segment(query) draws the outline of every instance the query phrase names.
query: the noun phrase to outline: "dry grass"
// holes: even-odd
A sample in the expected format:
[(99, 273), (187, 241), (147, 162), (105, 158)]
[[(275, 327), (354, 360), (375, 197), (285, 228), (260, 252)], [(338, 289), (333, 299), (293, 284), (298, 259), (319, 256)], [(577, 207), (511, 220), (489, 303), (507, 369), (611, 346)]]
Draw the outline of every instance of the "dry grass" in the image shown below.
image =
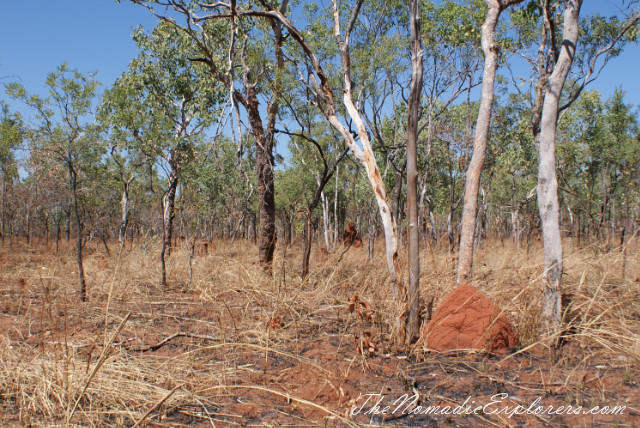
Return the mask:
[[(168, 291), (158, 288), (157, 242), (144, 242), (140, 246), (107, 256), (91, 247), (85, 265), (89, 287), (89, 303), (77, 304), (73, 250), (64, 248), (58, 254), (42, 246), (29, 249), (21, 245), (0, 247), (0, 290), (2, 297), (0, 328), (0, 423), (33, 426), (71, 425), (94, 426), (131, 426), (171, 419), (177, 424), (201, 420), (213, 426), (226, 426), (247, 418), (234, 405), (242, 400), (243, 389), (257, 388), (266, 400), (284, 397), (306, 410), (301, 414), (272, 415), (272, 421), (283, 418), (310, 424), (319, 417), (303, 416), (312, 410), (329, 417), (335, 424), (347, 424), (342, 411), (298, 396), (275, 383), (272, 387), (255, 386), (257, 377), (290, 364), (306, 366), (312, 373), (331, 373), (331, 368), (305, 356), (302, 351), (321, 338), (336, 345), (327, 353), (355, 355), (352, 334), (362, 332), (362, 324), (346, 309), (350, 296), (359, 295), (373, 310), (373, 325), (369, 327), (379, 354), (386, 353), (391, 320), (390, 299), (382, 248), (378, 248), (373, 262), (366, 261), (366, 249), (350, 249), (339, 262), (340, 252), (323, 260), (312, 257), (312, 273), (303, 283), (299, 278), (300, 255), (298, 247), (278, 248), (272, 274), (263, 273), (256, 262), (256, 248), (244, 242), (217, 242), (213, 253), (193, 259), (193, 275), (189, 283), (187, 249), (176, 248), (168, 262)], [(625, 273), (620, 248), (604, 253), (596, 246), (579, 248), (565, 242), (565, 289), (568, 295), (566, 340), (584, 350), (585, 355), (622, 359), (635, 369), (640, 361), (640, 270), (637, 243), (633, 242), (626, 250)], [(538, 294), (543, 263), (539, 242), (517, 252), (510, 242), (485, 242), (476, 253), (474, 271), (476, 284), (503, 308), (517, 329), (524, 349), (537, 343)], [(442, 248), (427, 248), (422, 251), (422, 295), (434, 295), (436, 304), (454, 288), (455, 259)], [(140, 352), (176, 332), (186, 333), (153, 352)], [(586, 364), (583, 358), (573, 368)]]

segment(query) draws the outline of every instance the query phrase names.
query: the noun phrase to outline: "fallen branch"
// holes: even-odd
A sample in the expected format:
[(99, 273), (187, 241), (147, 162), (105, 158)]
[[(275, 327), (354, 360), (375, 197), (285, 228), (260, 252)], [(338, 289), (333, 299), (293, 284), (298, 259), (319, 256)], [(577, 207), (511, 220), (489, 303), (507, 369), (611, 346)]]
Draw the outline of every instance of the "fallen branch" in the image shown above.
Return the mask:
[(135, 352), (144, 352), (155, 351), (159, 349), (165, 345), (172, 340), (179, 337), (186, 337), (199, 339), (206, 340), (217, 341), (221, 340), (217, 337), (207, 335), (184, 332), (176, 332), (156, 344), (151, 346), (138, 348), (129, 349)]

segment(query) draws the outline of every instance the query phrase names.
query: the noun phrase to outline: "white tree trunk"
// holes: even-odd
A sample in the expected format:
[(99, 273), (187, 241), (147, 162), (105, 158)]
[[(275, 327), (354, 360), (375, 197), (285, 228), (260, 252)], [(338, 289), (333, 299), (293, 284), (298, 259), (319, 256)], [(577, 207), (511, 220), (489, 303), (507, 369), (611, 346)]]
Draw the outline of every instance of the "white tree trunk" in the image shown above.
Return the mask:
[(323, 191), (321, 194), (321, 200), (323, 216), (323, 228), (325, 244), (328, 253), (330, 251), (329, 230), (330, 226), (329, 204), (328, 200)]
[(335, 174), (336, 178), (335, 190), (334, 201), (334, 230), (333, 247), (333, 251), (337, 250), (336, 249), (337, 243), (339, 239), (338, 216), (338, 189), (339, 177), (338, 179), (339, 173), (339, 165), (336, 165), (336, 170)]
[[(549, 336), (557, 333), (562, 321), (561, 296), (561, 288), (563, 265), (562, 245), (559, 220), (560, 216), (558, 199), (555, 154), (555, 146), (559, 101), (564, 84), (572, 63), (578, 38), (579, 24), (579, 16), (582, 0), (568, 0), (564, 16), (563, 41), (557, 61), (544, 90), (539, 132), (534, 141), (538, 157), (538, 177), (537, 196), (542, 228), (545, 266), (542, 278), (543, 285), (542, 302), (542, 331)], [(534, 138), (537, 132), (534, 128)]]
[(505, 7), (523, 0), (500, 1), (496, 0), (486, 0), (488, 10), (482, 28), (481, 43), (485, 60), (483, 73), (480, 104), (475, 133), (473, 153), (466, 175), (464, 202), (461, 224), (461, 231), (457, 275), (457, 280), (459, 284), (467, 282), (471, 274), (472, 262), (476, 227), (477, 205), (480, 177), (485, 158), (494, 94), (494, 84), (497, 67), (499, 47), (495, 43), (495, 29), (501, 12)]

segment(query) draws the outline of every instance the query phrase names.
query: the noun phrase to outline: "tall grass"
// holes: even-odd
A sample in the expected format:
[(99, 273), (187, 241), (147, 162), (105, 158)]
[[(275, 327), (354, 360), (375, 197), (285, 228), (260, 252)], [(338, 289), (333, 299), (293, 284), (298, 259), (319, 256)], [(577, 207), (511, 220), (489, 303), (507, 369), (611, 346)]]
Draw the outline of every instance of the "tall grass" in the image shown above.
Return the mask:
[[(353, 336), (367, 329), (378, 353), (386, 352), (392, 318), (383, 247), (378, 249), (370, 262), (365, 248), (351, 248), (348, 252), (325, 255), (314, 249), (311, 272), (305, 281), (300, 281), (300, 246), (278, 247), (272, 273), (266, 275), (257, 263), (257, 250), (252, 244), (219, 241), (208, 255), (195, 257), (189, 282), (189, 248), (176, 248), (167, 264), (169, 290), (159, 287), (158, 243), (152, 242), (108, 256), (90, 247), (86, 261), (89, 303), (79, 304), (75, 280), (72, 248), (63, 248), (57, 253), (42, 246), (29, 248), (19, 245), (0, 247), (0, 290), (2, 297), (0, 332), (0, 423), (36, 426), (67, 425), (99, 426), (134, 425), (177, 415), (208, 420), (214, 427), (217, 421), (242, 420), (243, 414), (229, 414), (227, 406), (252, 377), (283, 360), (307, 365), (319, 373), (328, 368), (301, 355), (303, 347), (320, 337), (332, 337), (338, 345), (331, 353), (354, 353)], [(605, 252), (596, 245), (579, 248), (566, 241), (564, 288), (567, 296), (564, 339), (591, 354), (640, 362), (640, 271), (637, 243), (631, 242), (624, 255), (620, 248)], [(517, 252), (511, 242), (483, 242), (474, 256), (474, 283), (503, 309), (518, 331), (523, 350), (537, 343), (540, 282), (543, 260), (539, 242)], [(422, 249), (421, 295), (434, 297), (436, 304), (455, 288), (455, 257), (442, 247)], [(366, 325), (347, 309), (350, 297), (356, 295), (370, 306), (373, 321)], [(298, 405), (319, 408), (329, 415), (342, 414), (344, 409), (331, 409), (291, 396)], [(176, 333), (184, 333), (150, 353), (144, 349)], [(283, 395), (276, 385), (259, 392)], [(406, 266), (406, 255), (401, 256), (401, 264)]]

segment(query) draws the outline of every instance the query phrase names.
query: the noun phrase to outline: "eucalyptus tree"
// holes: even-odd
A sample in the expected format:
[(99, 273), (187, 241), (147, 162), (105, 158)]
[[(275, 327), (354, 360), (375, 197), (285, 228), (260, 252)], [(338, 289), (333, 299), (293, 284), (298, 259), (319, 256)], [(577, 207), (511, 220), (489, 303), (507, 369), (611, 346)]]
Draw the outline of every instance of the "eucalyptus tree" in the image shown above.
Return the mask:
[[(384, 3), (384, 8), (379, 4), (364, 4), (359, 13), (358, 25), (354, 30), (350, 38), (349, 53), (351, 57), (351, 78), (357, 88), (357, 102), (360, 112), (369, 132), (373, 150), (383, 155), (385, 164), (393, 175), (393, 180), (385, 184), (390, 194), (392, 215), (397, 223), (398, 235), (402, 236), (403, 207), (404, 203), (403, 182), (406, 174), (407, 164), (406, 150), (404, 142), (407, 111), (407, 100), (404, 92), (407, 88), (409, 79), (407, 72), (411, 60), (401, 53), (407, 50), (410, 42), (407, 36), (407, 12), (400, 2), (390, 1)], [(329, 55), (334, 47), (335, 42), (329, 38), (325, 41)], [(390, 51), (398, 54), (389, 55)]]
[(305, 205), (304, 198), (310, 193), (313, 186), (313, 179), (308, 172), (292, 165), (275, 172), (276, 206), (278, 216), (280, 220), (281, 230), (281, 234), (284, 239), (283, 243), (285, 247), (289, 246), (298, 232), (298, 220), (305, 209)]
[[(211, 76), (225, 87), (238, 124), (240, 119), (237, 108), (238, 103), (245, 109), (256, 146), (256, 161), (260, 224), (258, 234), (259, 262), (270, 272), (276, 241), (274, 185), (274, 162), (275, 126), (280, 106), (279, 94), (283, 83), (285, 67), (284, 47), (285, 41), (281, 23), (277, 19), (259, 20), (252, 19), (246, 14), (238, 13), (239, 8), (236, 0), (226, 3), (205, 4), (192, 0), (130, 0), (136, 4), (143, 5), (162, 21), (171, 24), (192, 40), (199, 51), (191, 57), (192, 61), (205, 64)], [(282, 0), (275, 9), (281, 14), (288, 14), (289, 0)], [(267, 98), (264, 111), (261, 105), (261, 97)]]
[(473, 152), (466, 174), (465, 189), (463, 211), (461, 223), (461, 232), (457, 273), (457, 280), (459, 284), (467, 282), (471, 272), (474, 243), (476, 232), (476, 222), (478, 197), (481, 171), (484, 163), (494, 97), (494, 85), (498, 62), (499, 46), (495, 40), (496, 27), (501, 13), (510, 6), (521, 2), (524, 0), (486, 0), (487, 11), (484, 23), (482, 27), (481, 43), (484, 56), (484, 67), (480, 103), (476, 125)]
[(607, 152), (611, 160), (611, 166), (604, 172), (609, 175), (609, 181), (611, 185), (611, 193), (612, 205), (610, 209), (611, 229), (611, 235), (615, 233), (616, 223), (616, 217), (615, 202), (618, 201), (618, 210), (620, 217), (625, 216), (622, 222), (621, 245), (625, 240), (625, 233), (632, 233), (631, 212), (632, 206), (637, 206), (638, 186), (637, 176), (640, 165), (640, 125), (638, 121), (638, 113), (633, 111), (633, 106), (624, 101), (625, 92), (618, 88), (611, 97), (605, 103), (605, 119), (610, 137), (611, 144)]
[(421, 40), (421, 24), (419, 0), (411, 0), (409, 15), (410, 24), (412, 73), (410, 93), (407, 109), (408, 113), (406, 150), (407, 154), (407, 194), (408, 216), (408, 248), (409, 270), (408, 309), (406, 328), (406, 338), (409, 342), (419, 335), (420, 320), (419, 307), (420, 300), (419, 289), (420, 266), (419, 249), (419, 236), (417, 186), (418, 179), (417, 162), (417, 152), (416, 148), (419, 126), (420, 95), (422, 91), (423, 67), (423, 50)]
[[(319, 44), (313, 41), (312, 31), (319, 28), (312, 22), (309, 29), (301, 30), (288, 18), (285, 12), (266, 3), (256, 5), (255, 9), (239, 9), (231, 13), (240, 16), (260, 17), (273, 22), (277, 22), (284, 28), (299, 50), (296, 58), (299, 66), (300, 78), (315, 98), (315, 102), (326, 119), (341, 135), (356, 159), (365, 170), (379, 209), (385, 234), (386, 257), (396, 308), (395, 312), (403, 328), (395, 331), (393, 337), (400, 342), (404, 342), (404, 329), (407, 293), (403, 284), (399, 277), (397, 224), (392, 214), (391, 205), (377, 163), (366, 124), (356, 102), (357, 95), (354, 91), (354, 83), (352, 79), (352, 66), (350, 50), (350, 43), (364, 0), (356, 0), (351, 9), (347, 21), (342, 15), (345, 9), (334, 0), (331, 9), (334, 44), (331, 56), (319, 55), (324, 49), (319, 48)], [(342, 95), (342, 105), (348, 118), (347, 124), (340, 120), (337, 106), (335, 102), (334, 85), (340, 87)], [(330, 61), (337, 59), (339, 71), (334, 71)], [(353, 131), (349, 125), (354, 125)]]
[[(531, 127), (538, 159), (538, 184), (537, 191), (539, 212), (542, 223), (543, 242), (545, 257), (542, 298), (542, 331), (550, 339), (559, 333), (562, 320), (561, 294), (563, 265), (562, 247), (559, 221), (560, 217), (556, 168), (556, 137), (558, 120), (561, 113), (573, 103), (582, 91), (595, 77), (610, 58), (619, 54), (623, 45), (636, 39), (640, 14), (633, 12), (622, 20), (617, 18), (603, 19), (597, 15), (579, 21), (582, 0), (568, 0), (559, 2), (543, 1), (539, 5), (531, 1), (523, 15), (525, 20), (542, 23), (538, 25), (539, 39), (535, 64), (537, 79), (533, 97)], [(578, 44), (580, 31), (586, 34), (585, 27), (595, 33), (596, 37), (583, 36), (582, 45)], [(567, 93), (561, 98), (563, 89), (568, 78), (577, 84), (569, 86)], [(569, 74), (574, 60), (580, 66), (576, 73)], [(526, 31), (531, 34), (531, 26), (523, 25)], [(558, 33), (561, 20), (562, 26), (562, 35)]]
[(45, 82), (49, 93), (47, 97), (28, 94), (23, 86), (15, 83), (8, 85), (10, 95), (25, 102), (34, 112), (34, 126), (29, 132), (28, 137), (34, 150), (42, 152), (52, 159), (64, 165), (67, 170), (77, 234), (76, 242), (80, 299), (85, 302), (87, 295), (82, 253), (83, 247), (83, 231), (79, 198), (79, 182), (89, 169), (98, 163), (105, 150), (104, 142), (98, 137), (93, 119), (92, 108), (99, 82), (94, 79), (95, 74), (84, 75), (76, 69), (71, 70), (64, 62), (54, 72), (49, 74)]
[[(322, 124), (313, 124), (309, 121), (308, 128), (304, 128), (298, 132), (286, 132), (291, 137), (291, 145), (293, 156), (293, 162), (299, 169), (303, 168), (312, 176), (314, 185), (310, 187), (306, 198), (302, 192), (305, 203), (305, 212), (304, 235), (302, 258), (302, 280), (306, 278), (309, 272), (309, 262), (312, 243), (312, 215), (323, 197), (325, 186), (329, 183), (339, 164), (347, 154), (348, 149), (333, 147), (331, 143), (337, 139), (330, 131), (323, 134)], [(322, 210), (326, 230), (327, 215), (326, 210)]]
[(24, 133), (24, 125), (20, 114), (16, 113), (11, 113), (8, 104), (0, 100), (0, 172), (2, 176), (0, 215), (0, 236), (4, 244), (6, 231), (5, 224), (5, 211), (7, 195), (7, 184), (10, 184), (18, 175), (18, 171), (14, 151), (22, 141)]
[(530, 116), (530, 108), (523, 94), (516, 94), (512, 93), (496, 107), (489, 142), (488, 155), (493, 164), (488, 167), (494, 175), (493, 180), (498, 191), (493, 193), (491, 200), (502, 212), (503, 208), (511, 218), (511, 232), (517, 251), (520, 247), (520, 232), (524, 229), (520, 219), (525, 215), (534, 214), (530, 211), (529, 202), (535, 197), (536, 178), (535, 151), (533, 145), (533, 141), (529, 126)]
[[(538, 157), (538, 178), (537, 193), (539, 212), (542, 223), (543, 244), (545, 265), (543, 274), (542, 309), (541, 317), (543, 333), (549, 337), (559, 332), (562, 319), (561, 300), (561, 286), (563, 263), (559, 215), (555, 153), (555, 143), (561, 93), (575, 55), (579, 32), (579, 15), (583, 0), (568, 0), (565, 4), (559, 5), (543, 2), (539, 12), (543, 19), (537, 67), (539, 78), (535, 90), (535, 98), (533, 103), (532, 126), (535, 147)], [(556, 21), (560, 10), (558, 6), (564, 6), (562, 44), (558, 46), (556, 30)]]
[(121, 188), (120, 207), (120, 223), (118, 229), (118, 240), (123, 248), (130, 219), (131, 189), (134, 181), (142, 171), (144, 165), (152, 162), (152, 158), (146, 155), (142, 150), (138, 150), (131, 131), (121, 126), (127, 122), (133, 123), (132, 117), (133, 113), (115, 109), (124, 109), (134, 107), (125, 105), (128, 101), (126, 90), (114, 86), (113, 88), (106, 90), (103, 96), (103, 102), (98, 113), (98, 118), (102, 125), (110, 142), (109, 152), (110, 156), (107, 160), (108, 168), (112, 176)]
[(189, 58), (193, 53), (194, 46), (190, 38), (166, 22), (160, 22), (149, 35), (140, 28), (135, 32), (134, 37), (140, 51), (139, 55), (130, 62), (129, 70), (118, 79), (110, 90), (106, 91), (101, 116), (114, 131), (116, 137), (124, 140), (126, 148), (132, 156), (144, 155), (153, 161), (159, 160), (166, 176), (167, 183), (162, 195), (163, 236), (160, 257), (162, 271), (161, 284), (166, 287), (165, 255), (170, 255), (171, 249), (175, 202), (179, 182), (184, 171), (197, 156), (196, 148), (205, 131), (219, 117), (218, 113), (224, 94), (220, 85), (211, 80), (205, 65), (192, 63)]
[(240, 229), (248, 219), (253, 222), (257, 208), (255, 189), (256, 185), (255, 178), (247, 174), (243, 165), (255, 162), (255, 149), (247, 146), (242, 153), (238, 153), (237, 146), (228, 136), (220, 135), (215, 142), (204, 150), (204, 154), (197, 159), (189, 170), (185, 171), (183, 200), (185, 205), (192, 205), (204, 216), (202, 220), (205, 224), (204, 236), (209, 239), (213, 238), (217, 224), (222, 236), (233, 239), (237, 236)]
[(134, 182), (141, 172), (144, 167), (150, 160), (141, 153), (126, 153), (126, 149), (122, 149), (122, 144), (116, 141), (112, 141), (109, 152), (110, 156), (108, 164), (112, 175), (121, 187), (120, 209), (120, 223), (118, 229), (118, 240), (123, 248), (125, 242), (130, 216), (131, 194), (131, 189)]
[[(617, 228), (619, 218), (622, 226), (621, 241), (625, 240), (624, 234), (631, 231), (632, 206), (636, 206), (637, 184), (636, 177), (640, 151), (637, 143), (638, 127), (638, 118), (631, 105), (625, 103), (623, 91), (617, 89), (607, 101), (603, 100), (597, 91), (585, 91), (563, 117), (558, 126), (558, 168), (560, 184), (563, 189), (565, 206), (569, 213), (572, 227), (576, 228), (579, 237), (583, 225), (599, 235), (606, 231), (609, 243)], [(581, 217), (586, 218), (583, 224)]]
[(449, 110), (462, 97), (466, 95), (466, 102), (469, 106), (471, 90), (480, 84), (481, 71), (480, 29), (484, 16), (484, 9), (478, 6), (478, 2), (468, 1), (462, 2), (444, 1), (436, 5), (434, 2), (422, 2), (422, 35), (424, 55), (423, 68), (423, 106), (420, 112), (418, 134), (419, 156), (418, 160), (422, 173), (417, 181), (420, 191), (419, 203), (419, 218), (425, 229), (427, 216), (431, 225), (431, 238), (436, 239), (435, 220), (433, 210), (436, 203), (436, 190), (430, 183), (432, 174), (437, 174), (441, 164), (433, 162), (432, 155), (433, 146), (443, 127), (447, 127)]

